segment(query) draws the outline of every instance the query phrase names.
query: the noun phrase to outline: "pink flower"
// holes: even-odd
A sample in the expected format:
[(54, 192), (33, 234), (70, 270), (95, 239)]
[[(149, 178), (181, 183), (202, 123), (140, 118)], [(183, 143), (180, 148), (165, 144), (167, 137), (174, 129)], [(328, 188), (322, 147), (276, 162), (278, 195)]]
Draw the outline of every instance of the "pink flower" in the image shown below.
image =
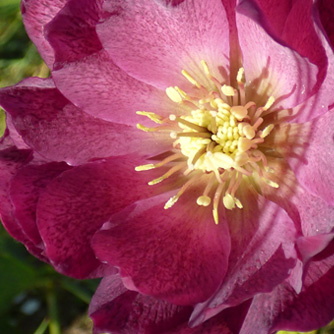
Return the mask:
[(235, 4), (233, 0), (140, 0), (41, 0), (25, 0), (21, 5), (27, 31), (52, 72), (51, 79), (31, 78), (0, 91), (0, 102), (7, 113), (7, 131), (2, 141), (1, 160), (1, 216), (6, 229), (36, 256), (51, 263), (59, 272), (78, 278), (104, 277), (91, 303), (90, 312), (97, 332), (130, 333), (271, 333), (280, 329), (308, 330), (322, 326), (333, 318), (334, 197), (332, 169), (334, 116), (330, 107), (333, 103), (333, 52), (328, 41), (329, 33), (316, 4), (309, 0), (243, 0)]

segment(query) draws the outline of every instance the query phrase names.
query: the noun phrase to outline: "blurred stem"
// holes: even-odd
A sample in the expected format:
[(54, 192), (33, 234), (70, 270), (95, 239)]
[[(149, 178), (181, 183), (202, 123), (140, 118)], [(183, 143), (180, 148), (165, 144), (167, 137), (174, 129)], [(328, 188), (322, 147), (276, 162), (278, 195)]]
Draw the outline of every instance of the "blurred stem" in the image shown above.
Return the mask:
[(68, 291), (78, 298), (85, 302), (85, 303), (89, 304), (91, 299), (91, 295), (78, 286), (74, 284), (71, 282), (65, 280), (62, 282), (62, 286)]
[(34, 333), (35, 334), (44, 334), (49, 324), (49, 320), (47, 319), (43, 319), (43, 320), (40, 325), (36, 330)]
[(49, 326), (49, 330), (50, 334), (61, 334), (61, 331), (60, 326), (58, 313), (57, 300), (54, 288), (52, 286), (52, 289), (48, 290), (47, 293), (47, 300), (49, 319), (50, 319)]

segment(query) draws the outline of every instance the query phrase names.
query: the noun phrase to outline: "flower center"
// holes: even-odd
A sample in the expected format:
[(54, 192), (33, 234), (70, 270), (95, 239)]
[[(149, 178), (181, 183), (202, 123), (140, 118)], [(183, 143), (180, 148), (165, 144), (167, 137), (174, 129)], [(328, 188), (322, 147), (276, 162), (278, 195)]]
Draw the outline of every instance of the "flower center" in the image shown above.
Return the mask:
[(138, 128), (144, 131), (169, 131), (173, 142), (173, 151), (163, 160), (156, 164), (149, 164), (136, 167), (137, 172), (159, 167), (169, 164), (171, 167), (166, 174), (148, 183), (154, 185), (166, 179), (173, 174), (180, 173), (187, 177), (184, 184), (175, 196), (166, 203), (165, 209), (172, 207), (178, 199), (190, 186), (199, 181), (205, 175), (206, 183), (202, 195), (197, 198), (197, 204), (201, 206), (209, 206), (213, 201), (213, 216), (216, 223), (218, 223), (218, 208), (220, 201), (229, 210), (236, 208), (243, 209), (242, 203), (235, 195), (243, 179), (257, 174), (270, 186), (277, 188), (278, 184), (264, 177), (262, 170), (270, 171), (267, 165), (267, 159), (260, 146), (274, 128), (274, 124), (265, 124), (265, 117), (276, 99), (270, 96), (264, 106), (258, 107), (254, 101), (246, 101), (244, 78), (244, 68), (240, 69), (237, 76), (238, 87), (236, 88), (221, 83), (210, 72), (206, 61), (201, 61), (203, 71), (210, 82), (209, 89), (202, 85), (186, 71), (182, 71), (183, 76), (194, 86), (192, 94), (188, 94), (178, 87), (167, 87), (166, 92), (167, 96), (174, 102), (184, 106), (185, 114), (178, 116), (172, 114), (166, 119), (154, 113), (142, 112), (136, 113), (146, 116), (160, 125), (154, 128), (148, 128), (138, 124)]

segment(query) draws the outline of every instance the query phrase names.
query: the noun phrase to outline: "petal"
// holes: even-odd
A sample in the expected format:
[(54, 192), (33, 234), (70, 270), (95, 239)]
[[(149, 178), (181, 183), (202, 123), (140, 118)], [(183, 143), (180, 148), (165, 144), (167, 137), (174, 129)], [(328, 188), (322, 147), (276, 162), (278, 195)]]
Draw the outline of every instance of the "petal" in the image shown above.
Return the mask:
[(308, 98), (313, 92), (316, 81), (317, 67), (309, 62), (306, 58), (303, 58), (296, 52), (287, 47), (280, 45), (266, 33), (262, 27), (256, 21), (258, 14), (257, 10), (248, 2), (242, 2), (237, 9), (237, 24), (241, 49), (243, 54), (243, 65), (245, 70), (246, 82), (251, 83), (249, 88), (252, 96), (262, 96), (267, 97), (272, 96), (277, 100), (275, 105), (284, 109), (293, 107), (299, 104)]
[(293, 331), (309, 331), (326, 325), (334, 316), (334, 303), (333, 262), (334, 258), (333, 253), (333, 241), (326, 250), (313, 259), (307, 268), (304, 278), (304, 284), (301, 292), (298, 296), (287, 283), (280, 285), (271, 294), (261, 294), (255, 297), (248, 314), (240, 334), (250, 334), (255, 332), (261, 334), (265, 334), (281, 329)]
[(330, 43), (333, 49), (334, 46), (334, 23), (332, 19), (334, 15), (334, 6), (332, 1), (330, 0), (318, 0), (316, 3), (317, 6), (319, 11), (321, 22), (330, 42)]
[(90, 242), (93, 235), (112, 214), (141, 198), (151, 196), (156, 190), (146, 185), (152, 176), (135, 172), (134, 167), (140, 164), (140, 159), (130, 156), (118, 158), (114, 157), (107, 160), (101, 160), (76, 167), (63, 173), (52, 181), (40, 195), (37, 205), (37, 222), (38, 228), (45, 245), (45, 252), (56, 269), (65, 274), (79, 278), (99, 276), (105, 268), (97, 259), (90, 246)]
[(122, 155), (126, 152), (128, 153), (135, 152), (154, 155), (170, 149), (170, 140), (165, 140), (166, 135), (155, 136), (143, 132), (133, 127), (104, 121), (86, 114), (65, 99), (54, 86), (50, 79), (32, 78), (28, 79), (13, 87), (2, 89), (0, 95), (0, 102), (7, 112), (11, 114), (13, 124), (26, 143), (46, 158), (57, 161), (65, 161), (72, 165), (80, 164), (94, 158)]
[[(313, 194), (299, 184), (294, 173), (283, 158), (279, 158), (267, 157), (268, 167), (274, 172), (264, 172), (263, 176), (267, 179), (272, 181), (279, 185), (278, 189), (270, 186), (264, 181), (262, 177), (254, 176), (254, 180), (258, 184), (263, 196), (281, 206), (289, 215), (294, 222), (298, 230), (300, 229), (303, 235), (308, 237), (331, 232), (334, 226), (334, 207), (323, 199)], [(295, 137), (295, 130), (303, 128), (298, 126), (293, 131), (286, 145)], [(300, 139), (304, 134), (300, 131), (296, 133)], [(298, 145), (298, 141), (292, 144)]]
[(304, 149), (300, 150), (301, 147), (297, 145), (292, 145), (290, 149), (281, 147), (291, 166), (299, 182), (308, 190), (317, 197), (321, 198), (326, 202), (332, 205), (334, 204), (334, 183), (332, 171), (334, 156), (334, 113), (330, 111), (300, 128), (297, 127), (291, 131), (291, 139), (299, 132), (298, 136), (305, 138), (304, 143)]
[(29, 165), (20, 169), (11, 182), (10, 191), (10, 197), (14, 207), (14, 215), (24, 232), (31, 241), (42, 248), (45, 248), (41, 245), (42, 241), (36, 224), (36, 208), (38, 199), (41, 192), (49, 182), (64, 171), (69, 169), (70, 167), (64, 163), (48, 163), (50, 164), (38, 165)]
[(0, 210), (1, 222), (11, 236), (25, 245), (30, 252), (40, 259), (45, 261), (46, 260), (42, 253), (42, 249), (33, 243), (29, 237), (25, 234), (14, 215), (14, 209), (9, 197), (9, 191), (12, 179), (19, 169), (21, 167), (28, 163), (32, 158), (31, 150), (19, 150), (14, 146), (10, 137), (5, 133), (4, 137), (1, 139), (0, 160), (0, 197), (1, 203)]
[(53, 49), (55, 54), (55, 69), (63, 62), (76, 61), (84, 57), (97, 52), (103, 48), (96, 34), (95, 27), (100, 18), (99, 13), (101, 12), (102, 0), (68, 0), (66, 4), (58, 13), (54, 18), (45, 28), (45, 32), (46, 37)]
[(189, 190), (187, 196), (182, 196), (172, 208), (165, 210), (164, 205), (170, 195), (166, 194), (138, 202), (136, 205), (111, 218), (111, 223), (107, 225), (96, 234), (93, 240), (93, 245), (95, 252), (100, 260), (119, 267), (123, 280), (129, 288), (137, 290), (141, 293), (166, 300), (179, 305), (189, 305), (206, 299), (215, 291), (225, 274), (229, 249), (229, 234), (223, 221), (215, 225), (210, 211), (205, 208), (197, 206), (195, 194)]
[(91, 301), (89, 309), (89, 313), (94, 323), (94, 333), (111, 332), (116, 333), (165, 333), (183, 323), (186, 323), (193, 307), (187, 307), (177, 306), (164, 301), (130, 291), (125, 288), (119, 275), (114, 275), (103, 278)]
[(277, 0), (252, 0), (259, 8), (260, 17), (262, 24), (268, 31), (276, 36), (281, 36), (288, 16), (290, 12), (293, 5), (291, 0), (282, 0), (278, 3)]
[(44, 33), (44, 29), (45, 25), (51, 21), (56, 15), (65, 5), (68, 0), (22, 0), (21, 7), (24, 25), (27, 32), (30, 38), (36, 46), (40, 54), (48, 66), (51, 69), (54, 61), (54, 52), (48, 42), (45, 38)]
[(137, 115), (136, 111), (143, 111), (153, 112), (168, 118), (170, 113), (178, 114), (180, 113), (178, 105), (174, 103), (167, 97), (166, 93), (134, 79), (114, 65), (109, 56), (103, 51), (85, 58), (80, 61), (64, 64), (63, 67), (53, 72), (53, 77), (57, 87), (67, 98), (80, 108), (95, 117), (123, 124), (134, 125), (145, 122), (142, 116)]
[(163, 89), (171, 85), (176, 85), (182, 88), (185, 80), (181, 73), (181, 69), (186, 69), (193, 75), (199, 72), (200, 61), (203, 59), (218, 72), (217, 66), (223, 66), (227, 71), (229, 51), (228, 43), (229, 39), (229, 26), (221, 0), (212, 0), (209, 6), (199, 0), (187, 0), (176, 6), (164, 6), (153, 1), (145, 0), (138, 2), (134, 0), (124, 0), (112, 1), (105, 1), (103, 16), (106, 20), (97, 26), (97, 31), (104, 48), (118, 66), (137, 79)]
[(247, 184), (238, 195), (244, 206), (242, 210), (228, 212), (227, 217), (230, 222), (231, 243), (232, 247), (229, 262), (229, 268), (223, 283), (214, 295), (206, 302), (195, 307), (190, 324), (195, 325), (213, 316), (228, 307), (241, 303), (259, 293), (271, 291), (274, 287), (288, 277), (290, 271), (295, 265), (297, 256), (294, 247), (296, 232), (294, 224), (282, 208), (271, 202), (257, 196), (249, 188)]

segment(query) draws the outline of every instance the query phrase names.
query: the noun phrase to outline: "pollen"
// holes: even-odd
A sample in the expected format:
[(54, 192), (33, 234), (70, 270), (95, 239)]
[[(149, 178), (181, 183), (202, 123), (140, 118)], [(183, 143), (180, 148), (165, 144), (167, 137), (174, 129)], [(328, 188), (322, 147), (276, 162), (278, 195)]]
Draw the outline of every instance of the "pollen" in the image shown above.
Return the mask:
[(250, 184), (254, 183), (253, 175), (257, 175), (268, 185), (273, 188), (278, 188), (279, 184), (264, 177), (265, 173), (275, 173), (267, 164), (266, 154), (262, 149), (263, 143), (273, 130), (275, 125), (266, 121), (266, 115), (270, 113), (275, 101), (274, 96), (269, 96), (264, 105), (258, 105), (253, 101), (247, 100), (244, 68), (240, 68), (237, 74), (237, 87), (233, 87), (227, 83), (221, 82), (213, 76), (207, 63), (201, 60), (202, 72), (201, 77), (205, 76), (210, 85), (205, 84), (185, 70), (181, 72), (184, 77), (194, 88), (187, 93), (176, 86), (167, 87), (166, 92), (169, 99), (177, 104), (186, 106), (182, 115), (169, 114), (167, 118), (151, 112), (140, 111), (136, 113), (146, 117), (158, 125), (151, 128), (138, 124), (137, 127), (145, 132), (168, 131), (172, 142), (172, 149), (170, 154), (160, 162), (138, 166), (134, 169), (140, 172), (164, 166), (169, 169), (163, 175), (149, 182), (150, 187), (167, 180), (172, 175), (178, 175), (183, 184), (176, 194), (167, 201), (164, 208), (169, 209), (173, 207), (182, 195), (195, 185), (196, 189), (203, 185), (202, 195), (198, 196), (196, 202), (198, 206), (207, 207), (212, 206), (212, 213), (215, 224), (219, 223), (219, 208), (221, 204), (226, 210), (243, 209), (243, 205), (237, 195), (243, 181), (248, 180)]

